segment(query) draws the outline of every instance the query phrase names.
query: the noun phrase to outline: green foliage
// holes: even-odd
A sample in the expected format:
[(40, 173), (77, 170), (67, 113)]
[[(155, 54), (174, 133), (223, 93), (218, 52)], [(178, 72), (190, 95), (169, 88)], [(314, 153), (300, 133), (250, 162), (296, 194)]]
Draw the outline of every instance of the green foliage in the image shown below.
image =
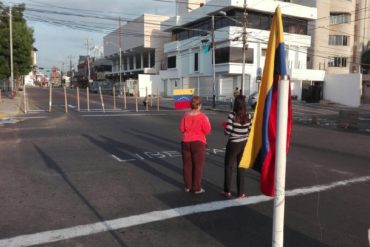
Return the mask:
[[(13, 54), (14, 76), (16, 78), (22, 75), (28, 74), (32, 68), (32, 52), (34, 40), (33, 35), (33, 30), (27, 26), (27, 23), (23, 16), (23, 13), (25, 9), (25, 4), (20, 4), (12, 7), (12, 11), (13, 37)], [(9, 8), (5, 7), (0, 1), (0, 79), (6, 78), (10, 76), (10, 42), (9, 19)]]

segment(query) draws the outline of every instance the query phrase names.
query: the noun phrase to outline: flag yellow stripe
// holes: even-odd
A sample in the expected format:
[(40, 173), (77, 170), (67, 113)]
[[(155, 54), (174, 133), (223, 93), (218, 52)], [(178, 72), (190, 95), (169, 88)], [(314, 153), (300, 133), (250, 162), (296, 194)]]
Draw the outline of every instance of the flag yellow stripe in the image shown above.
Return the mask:
[(179, 95), (193, 95), (194, 93), (194, 88), (190, 88), (192, 89), (173, 89), (173, 94), (174, 96)]
[(262, 78), (262, 81), (259, 90), (259, 94), (257, 104), (252, 122), (252, 126), (244, 152), (240, 163), (240, 167), (245, 168), (252, 168), (257, 157), (261, 149), (263, 140), (262, 131), (264, 116), (266, 99), (268, 94), (271, 89), (272, 91), (275, 64), (276, 50), (279, 46), (280, 43), (284, 42), (283, 33), (282, 20), (281, 15), (280, 8), (277, 8), (276, 13), (273, 17), (268, 46)]

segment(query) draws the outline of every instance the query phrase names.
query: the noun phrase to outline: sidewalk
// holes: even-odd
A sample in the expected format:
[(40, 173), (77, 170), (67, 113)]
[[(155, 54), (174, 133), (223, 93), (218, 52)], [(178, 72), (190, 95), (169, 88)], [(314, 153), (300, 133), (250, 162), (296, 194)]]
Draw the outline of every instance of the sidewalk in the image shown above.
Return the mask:
[(22, 113), (21, 106), (21, 96), (17, 96), (12, 99), (7, 97), (7, 96), (2, 94), (0, 105), (0, 120), (6, 119), (12, 116)]

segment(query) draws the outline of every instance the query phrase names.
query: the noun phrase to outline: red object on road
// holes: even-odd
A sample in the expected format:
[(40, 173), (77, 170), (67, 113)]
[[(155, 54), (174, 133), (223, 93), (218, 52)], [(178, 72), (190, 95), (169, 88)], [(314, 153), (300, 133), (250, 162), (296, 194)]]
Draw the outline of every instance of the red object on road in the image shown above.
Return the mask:
[(227, 125), (227, 123), (228, 122), (224, 121), (222, 123), (222, 128), (225, 129), (226, 129)]

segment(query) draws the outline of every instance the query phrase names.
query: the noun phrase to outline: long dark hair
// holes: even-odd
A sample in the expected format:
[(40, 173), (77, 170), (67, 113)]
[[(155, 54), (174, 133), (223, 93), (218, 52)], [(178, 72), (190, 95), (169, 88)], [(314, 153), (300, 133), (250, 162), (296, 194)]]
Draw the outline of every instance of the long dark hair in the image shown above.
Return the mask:
[(247, 123), (247, 108), (245, 100), (245, 96), (241, 95), (237, 95), (239, 96), (236, 96), (234, 102), (233, 111), (235, 114), (234, 121), (238, 123), (243, 124)]

